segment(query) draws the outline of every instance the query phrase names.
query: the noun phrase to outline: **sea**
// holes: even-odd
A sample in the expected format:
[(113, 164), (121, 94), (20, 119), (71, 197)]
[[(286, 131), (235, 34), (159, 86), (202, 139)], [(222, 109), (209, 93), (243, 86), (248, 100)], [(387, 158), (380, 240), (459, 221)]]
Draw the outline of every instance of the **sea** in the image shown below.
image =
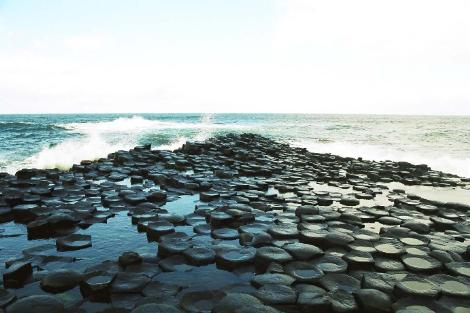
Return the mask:
[(54, 168), (67, 169), (83, 160), (92, 160), (105, 157), (110, 153), (121, 149), (128, 150), (137, 145), (151, 144), (154, 149), (176, 149), (187, 141), (201, 141), (218, 134), (252, 132), (316, 152), (381, 161), (387, 160), (411, 162), (417, 164), (427, 164), (433, 169), (470, 178), (470, 116), (399, 116), (377, 115), (329, 115), (307, 114), (52, 114), (42, 115), (0, 115), (0, 172), (14, 173), (21, 168)]

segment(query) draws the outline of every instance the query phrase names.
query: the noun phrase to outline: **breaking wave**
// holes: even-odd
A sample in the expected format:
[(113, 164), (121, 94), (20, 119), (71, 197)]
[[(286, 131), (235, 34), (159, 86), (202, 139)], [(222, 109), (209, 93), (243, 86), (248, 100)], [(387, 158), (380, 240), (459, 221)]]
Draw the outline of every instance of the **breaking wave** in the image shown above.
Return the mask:
[[(210, 137), (215, 130), (227, 128), (242, 128), (238, 125), (216, 124), (212, 123), (212, 115), (204, 114), (198, 123), (189, 123), (169, 122), (147, 119), (140, 116), (133, 116), (129, 118), (119, 118), (108, 121), (60, 124), (56, 126), (77, 134), (76, 138), (69, 138), (55, 145), (46, 145), (37, 153), (20, 162), (7, 166), (7, 172), (13, 173), (22, 168), (28, 167), (33, 168), (57, 168), (65, 170), (83, 160), (96, 160), (118, 150), (128, 150), (142, 143), (142, 138), (149, 134), (166, 131), (170, 131), (166, 139), (159, 142), (152, 142), (153, 148), (160, 149), (174, 150), (180, 147), (188, 140), (204, 140)], [(177, 131), (173, 134), (172, 130), (192, 130), (192, 136), (179, 135)]]
[(361, 157), (368, 160), (381, 161), (389, 160), (398, 161), (406, 161), (415, 164), (428, 164), (432, 169), (470, 178), (470, 158), (459, 158), (448, 155), (433, 155), (428, 153), (418, 152), (403, 151), (393, 147), (380, 145), (362, 144), (343, 142), (322, 142), (296, 141), (292, 143), (299, 147), (303, 147), (312, 152), (321, 153), (329, 153), (345, 157), (352, 157), (356, 158)]

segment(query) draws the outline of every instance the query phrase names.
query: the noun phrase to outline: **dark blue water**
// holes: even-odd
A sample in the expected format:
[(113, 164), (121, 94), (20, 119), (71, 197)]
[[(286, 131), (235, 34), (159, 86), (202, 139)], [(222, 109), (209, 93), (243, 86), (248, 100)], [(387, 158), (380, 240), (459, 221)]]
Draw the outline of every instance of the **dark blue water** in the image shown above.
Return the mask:
[(95, 159), (106, 155), (119, 149), (128, 149), (140, 144), (151, 143), (154, 148), (173, 149), (178, 147), (187, 140), (203, 140), (213, 135), (231, 132), (254, 132), (296, 145), (305, 147), (312, 151), (377, 160), (401, 160), (416, 163), (425, 163), (435, 169), (470, 177), (470, 117), (339, 115), (269, 114), (76, 114), (74, 115), (0, 115), (0, 171), (14, 172), (23, 167), (49, 168), (53, 167), (66, 168), (84, 159)]

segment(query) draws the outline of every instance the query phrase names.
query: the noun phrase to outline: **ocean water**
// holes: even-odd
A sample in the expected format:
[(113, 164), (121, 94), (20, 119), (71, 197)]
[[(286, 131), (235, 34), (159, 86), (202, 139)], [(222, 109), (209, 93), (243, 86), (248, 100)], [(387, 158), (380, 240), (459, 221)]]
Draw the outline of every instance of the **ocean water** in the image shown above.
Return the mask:
[(214, 135), (232, 132), (252, 132), (260, 134), (317, 152), (348, 156), (380, 161), (384, 160), (405, 161), (420, 164), (427, 164), (434, 169), (470, 178), (470, 117), (402, 116), (274, 114), (77, 114), (73, 115), (0, 115), (0, 170), (12, 173), (24, 167), (67, 169), (73, 164), (85, 159), (96, 159), (120, 149), (129, 149), (137, 145), (149, 143), (155, 148), (164, 149), (177, 149), (187, 140), (203, 140)]

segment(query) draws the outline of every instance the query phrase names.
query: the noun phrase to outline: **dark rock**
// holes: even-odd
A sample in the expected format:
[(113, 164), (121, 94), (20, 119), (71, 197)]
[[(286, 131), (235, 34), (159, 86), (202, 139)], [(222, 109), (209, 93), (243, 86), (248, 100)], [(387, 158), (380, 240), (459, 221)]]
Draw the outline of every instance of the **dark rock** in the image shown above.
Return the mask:
[(0, 288), (0, 308), (4, 308), (16, 299), (16, 295), (10, 291), (7, 290), (1, 287)]
[(70, 270), (60, 269), (62, 270), (56, 270), (47, 274), (41, 281), (41, 288), (47, 292), (56, 293), (62, 292), (66, 291), (75, 287), (80, 283), (82, 279), (82, 275), (76, 271)]
[(140, 293), (150, 281), (150, 278), (142, 274), (128, 273), (118, 273), (112, 283), (112, 293)]
[(368, 313), (385, 313), (392, 312), (392, 302), (390, 296), (387, 294), (378, 290), (372, 289), (360, 289), (354, 293), (355, 298), (359, 308), (361, 312)]
[(255, 265), (261, 270), (267, 268), (268, 265), (274, 262), (278, 263), (283, 264), (287, 263), (293, 260), (293, 258), (288, 252), (280, 248), (267, 246), (257, 249), (255, 259)]
[(345, 274), (330, 273), (320, 278), (319, 282), (322, 287), (329, 291), (333, 291), (338, 289), (343, 290), (349, 293), (359, 290), (361, 285), (360, 281), (353, 277)]
[(256, 275), (252, 278), (251, 282), (254, 286), (258, 288), (264, 285), (271, 284), (288, 285), (288, 286), (292, 285), (295, 281), (295, 279), (291, 276), (283, 274), (271, 273), (265, 273), (267, 274), (262, 274)]
[(142, 258), (138, 253), (129, 251), (125, 251), (119, 258), (119, 265), (123, 267), (134, 264), (138, 264), (142, 262)]
[(451, 263), (446, 263), (445, 266), (449, 271), (455, 275), (460, 275), (470, 278), (470, 262), (449, 262)]
[(20, 299), (8, 307), (8, 313), (32, 313), (30, 312), (39, 313), (65, 313), (66, 311), (61, 301), (56, 298), (52, 296), (44, 295), (34, 295), (26, 297)]
[(323, 255), (323, 251), (319, 248), (313, 245), (302, 243), (289, 243), (285, 245), (284, 244), (283, 249), (284, 249), (292, 255), (296, 260), (303, 261), (310, 260), (319, 256)]
[(428, 255), (422, 255), (420, 256), (407, 254), (402, 256), (402, 261), (405, 265), (408, 270), (412, 272), (419, 273), (425, 273), (434, 272), (440, 269), (442, 265), (440, 261)]
[(312, 312), (325, 313), (330, 312), (331, 302), (330, 298), (326, 294), (317, 292), (310, 292), (306, 291), (308, 292), (303, 292), (299, 293), (297, 303), (300, 308), (302, 312)]
[(272, 305), (287, 304), (295, 304), (297, 300), (297, 295), (295, 291), (290, 287), (286, 285), (274, 284), (268, 284), (263, 286), (255, 292), (255, 296), (259, 299), (266, 304)]
[(147, 235), (150, 240), (157, 240), (163, 235), (175, 232), (175, 229), (173, 224), (167, 221), (157, 221), (153, 222), (149, 222), (147, 225), (146, 230)]
[(326, 255), (324, 256), (314, 260), (313, 263), (316, 267), (320, 269), (325, 273), (342, 273), (346, 271), (348, 267), (348, 264), (341, 258), (336, 256), (330, 255)]
[(170, 305), (165, 304), (161, 304), (149, 303), (151, 304), (146, 304), (139, 306), (130, 312), (133, 313), (180, 313), (182, 312), (178, 309)]
[(459, 297), (470, 298), (470, 281), (461, 277), (456, 277), (448, 275), (442, 274), (435, 274), (437, 275), (429, 276), (428, 280), (436, 284), (439, 288), (442, 294), (453, 297)]
[(18, 288), (22, 287), (27, 280), (31, 277), (32, 273), (32, 266), (30, 262), (20, 262), (14, 264), (7, 268), (3, 274), (3, 285), (7, 288)]
[(72, 234), (65, 237), (57, 239), (56, 242), (56, 246), (58, 251), (69, 251), (78, 250), (90, 247), (92, 246), (91, 237), (90, 235), (74, 234)]
[(285, 267), (285, 271), (290, 275), (295, 278), (297, 282), (302, 283), (314, 283), (318, 282), (320, 278), (324, 276), (324, 274), (322, 270), (318, 268), (314, 265), (308, 262), (295, 261), (288, 263)]
[(110, 294), (111, 286), (114, 276), (108, 275), (101, 275), (99, 276), (95, 276), (88, 279), (80, 283), (80, 289), (84, 297), (88, 297), (93, 301), (104, 302), (108, 302), (110, 299)]
[(350, 293), (341, 289), (335, 289), (328, 294), (331, 302), (332, 311), (335, 312), (356, 312), (358, 308), (357, 304), (353, 295)]
[(412, 275), (408, 275), (402, 280), (397, 282), (394, 290), (394, 294), (400, 297), (404, 297), (408, 296), (415, 297), (424, 297), (435, 298), (439, 293), (439, 287), (430, 281), (418, 276)]
[(255, 260), (255, 255), (257, 255), (256, 249), (249, 247), (244, 248), (234, 248), (220, 251), (216, 253), (216, 262), (218, 267), (226, 269), (232, 269), (243, 266), (252, 264)]
[(213, 313), (234, 313), (239, 312), (240, 308), (248, 309), (252, 312), (258, 312), (259, 308), (264, 307), (260, 300), (255, 297), (251, 295), (238, 293), (230, 293), (224, 297), (221, 301), (215, 305), (213, 309)]
[(212, 249), (204, 247), (193, 247), (195, 248), (190, 248), (184, 251), (183, 254), (188, 260), (190, 263), (199, 266), (214, 263), (216, 254), (215, 253)]

